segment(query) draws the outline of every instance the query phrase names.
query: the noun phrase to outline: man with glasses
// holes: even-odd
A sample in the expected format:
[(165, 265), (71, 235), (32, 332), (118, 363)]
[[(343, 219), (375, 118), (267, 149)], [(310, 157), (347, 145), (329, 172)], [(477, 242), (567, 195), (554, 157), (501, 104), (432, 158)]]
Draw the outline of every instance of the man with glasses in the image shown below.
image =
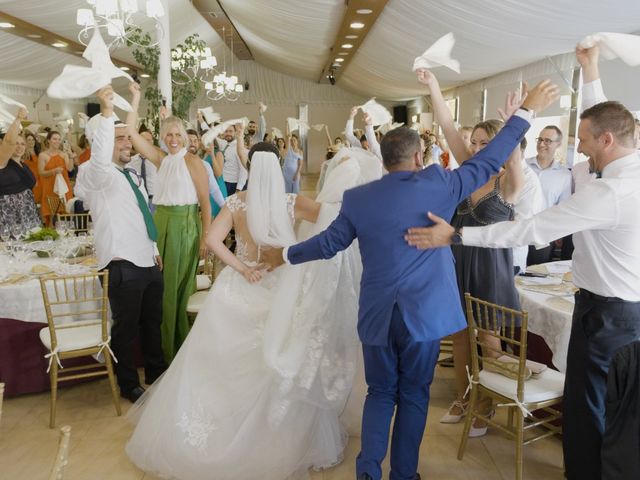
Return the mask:
[[(536, 139), (537, 156), (525, 160), (529, 166), (539, 178), (545, 203), (545, 208), (549, 208), (569, 198), (572, 192), (572, 173), (555, 159), (555, 154), (562, 143), (562, 132), (556, 125), (549, 125), (543, 128)], [(547, 248), (539, 249), (530, 246), (527, 265), (545, 263), (551, 260), (553, 251), (553, 242)]]

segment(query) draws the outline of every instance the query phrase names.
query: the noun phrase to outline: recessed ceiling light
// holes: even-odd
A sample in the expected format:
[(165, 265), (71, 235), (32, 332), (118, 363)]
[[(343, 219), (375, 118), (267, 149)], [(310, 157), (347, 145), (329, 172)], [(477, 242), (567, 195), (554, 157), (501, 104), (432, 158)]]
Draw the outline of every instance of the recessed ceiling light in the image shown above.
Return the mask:
[(348, 52), (339, 52), (340, 57), (341, 56), (345, 56), (348, 55)]
[(342, 44), (341, 47), (346, 49), (350, 49), (354, 46), (352, 44), (346, 43), (347, 44)]
[(28, 38), (37, 39), (41, 39), (42, 37), (41, 35), (37, 34), (28, 34), (26, 35)]
[(13, 28), (16, 26), (11, 23), (7, 22), (0, 22), (0, 28)]
[(341, 65), (337, 63), (335, 63), (331, 65), (333, 68), (339, 68)]
[(364, 15), (371, 14), (373, 10), (365, 8), (361, 9), (356, 10), (356, 13)]
[(150, 75), (145, 73), (144, 73), (139, 76), (142, 78), (150, 78)]
[(356, 39), (359, 37), (356, 35), (346, 35), (345, 38), (348, 39)]
[(364, 23), (360, 22), (354, 22), (350, 24), (350, 27), (354, 29), (360, 29), (364, 27), (365, 25)]
[(58, 48), (63, 48), (67, 47), (67, 44), (62, 42), (56, 42), (52, 44), (53, 47)]
[(125, 66), (123, 66), (119, 68), (124, 71), (128, 71), (130, 70), (129, 67)]
[(337, 58), (333, 61), (338, 62), (344, 62), (344, 58)]

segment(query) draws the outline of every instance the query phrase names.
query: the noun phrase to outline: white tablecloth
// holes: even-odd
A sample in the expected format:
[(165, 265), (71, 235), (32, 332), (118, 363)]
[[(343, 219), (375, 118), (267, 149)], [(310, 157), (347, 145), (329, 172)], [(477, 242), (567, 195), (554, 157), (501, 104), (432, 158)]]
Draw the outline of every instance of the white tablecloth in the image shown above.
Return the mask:
[[(541, 336), (549, 347), (553, 355), (553, 364), (562, 372), (566, 372), (566, 361), (571, 327), (574, 299), (570, 292), (573, 288), (572, 284), (562, 280), (562, 275), (571, 270), (571, 261), (560, 261), (531, 267), (527, 270), (549, 275), (542, 279), (520, 276), (516, 278), (516, 286), (519, 293), (522, 309), (528, 312), (528, 331)], [(547, 289), (556, 291), (549, 293), (534, 290), (542, 290)]]
[[(47, 323), (47, 319), (40, 284), (38, 277), (34, 276), (27, 280), (16, 283), (0, 283), (0, 318), (6, 318), (32, 322)], [(48, 266), (52, 270), (65, 274), (77, 274), (90, 272), (89, 268), (84, 266), (63, 264), (52, 258), (39, 258), (34, 253), (24, 260), (19, 262), (15, 259), (5, 254), (0, 254), (0, 277), (6, 278), (7, 274), (29, 274), (33, 266), (38, 265)]]

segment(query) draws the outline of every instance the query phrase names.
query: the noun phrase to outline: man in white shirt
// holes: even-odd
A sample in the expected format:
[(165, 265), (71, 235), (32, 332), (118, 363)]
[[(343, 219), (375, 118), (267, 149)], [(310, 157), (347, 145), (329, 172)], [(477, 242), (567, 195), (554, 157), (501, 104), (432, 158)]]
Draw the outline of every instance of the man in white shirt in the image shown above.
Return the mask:
[(235, 126), (231, 125), (223, 132), (223, 139), (217, 139), (220, 150), (224, 157), (224, 162), (222, 175), (224, 180), (228, 196), (233, 195), (238, 190), (242, 190), (246, 184), (247, 176), (245, 167), (243, 165), (237, 152), (237, 146), (235, 136)]
[(259, 128), (255, 121), (252, 120), (248, 122), (246, 134), (249, 137), (248, 142), (250, 147), (257, 143), (264, 141), (264, 136), (267, 131), (266, 121), (264, 116), (264, 112), (266, 108), (261, 102), (259, 108)]
[(92, 141), (91, 159), (80, 166), (76, 187), (76, 194), (90, 205), (94, 225), (96, 253), (98, 258), (98, 268), (109, 270), (109, 297), (113, 323), (111, 330), (111, 347), (117, 360), (115, 371), (122, 396), (134, 402), (143, 394), (133, 357), (134, 340), (139, 337), (145, 360), (145, 382), (150, 385), (167, 369), (162, 350), (160, 327), (162, 316), (163, 279), (161, 271), (162, 267), (155, 243), (156, 230), (147, 205), (147, 195), (141, 181), (129, 166), (132, 144), (124, 124), (116, 125), (113, 110), (113, 91), (110, 85), (97, 92), (102, 113), (90, 121)]
[[(129, 167), (134, 169), (138, 175), (142, 178), (143, 184), (148, 195), (149, 201), (149, 206), (153, 214), (154, 209), (153, 205), (154, 185), (157, 172), (156, 166), (150, 161), (140, 154), (138, 153), (132, 157), (130, 162)], [(139, 132), (141, 136), (146, 139), (149, 143), (153, 144), (153, 135), (147, 130)]]
[[(602, 102), (584, 111), (580, 118), (578, 151), (589, 157), (599, 177), (585, 184), (568, 200), (531, 218), (513, 222), (504, 222), (484, 227), (466, 227), (457, 233), (441, 218), (429, 215), (436, 225), (432, 227), (411, 229), (407, 236), (408, 243), (421, 248), (433, 248), (459, 242), (469, 245), (498, 248), (544, 242), (573, 233), (575, 248), (573, 256), (573, 281), (579, 291), (576, 295), (568, 354), (564, 394), (563, 442), (566, 475), (569, 480), (600, 480), (602, 471), (601, 452), (605, 422), (607, 376), (612, 357), (619, 348), (640, 338), (640, 187), (640, 155), (635, 147), (633, 115), (618, 102)], [(590, 49), (577, 48), (576, 53), (583, 70), (586, 90), (598, 81), (598, 46)]]

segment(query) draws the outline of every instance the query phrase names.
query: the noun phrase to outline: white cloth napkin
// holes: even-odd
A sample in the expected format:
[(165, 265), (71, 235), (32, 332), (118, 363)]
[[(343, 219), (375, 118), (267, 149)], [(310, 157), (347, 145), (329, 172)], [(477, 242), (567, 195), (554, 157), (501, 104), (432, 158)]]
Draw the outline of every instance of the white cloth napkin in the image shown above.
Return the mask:
[[(27, 108), (22, 104), (12, 99), (6, 95), (0, 94), (0, 121), (3, 121), (7, 123), (13, 123), (16, 117), (17, 113), (20, 108)], [(7, 108), (9, 107), (18, 107), (16, 108)]]
[(69, 190), (67, 185), (61, 173), (57, 173), (55, 177), (53, 190), (60, 198), (64, 200), (66, 195)]
[(310, 126), (305, 122), (303, 121), (292, 117), (288, 117), (287, 120), (289, 131), (290, 132), (292, 132), (296, 130), (300, 130), (301, 125), (302, 126), (307, 128)]
[(618, 33), (604, 32), (600, 32), (587, 36), (579, 42), (579, 46), (583, 48), (590, 48), (597, 44), (604, 58), (609, 59), (619, 58), (629, 66), (635, 66), (640, 65), (640, 36), (636, 35)]
[(249, 121), (247, 117), (242, 117), (234, 119), (227, 120), (214, 127), (209, 130), (203, 135), (201, 140), (204, 146), (207, 147), (225, 130), (230, 126), (234, 125), (238, 123), (242, 123), (245, 127), (248, 125)]
[[(53, 98), (65, 99), (70, 98), (84, 98), (92, 95), (101, 88), (110, 84), (113, 78), (124, 77), (133, 82), (131, 76), (113, 64), (110, 58), (109, 51), (99, 32), (96, 28), (93, 36), (82, 56), (91, 63), (91, 67), (72, 65), (66, 65), (61, 74), (52, 81), (47, 90), (48, 95)], [(114, 92), (113, 104), (117, 107), (128, 112), (132, 111), (132, 106), (122, 97)]]
[(455, 42), (454, 34), (450, 32), (439, 39), (433, 44), (421, 55), (415, 58), (413, 66), (413, 71), (420, 69), (426, 69), (443, 66), (448, 68), (460, 74), (460, 65), (459, 61), (451, 58), (451, 52)]
[(368, 114), (371, 118), (373, 125), (383, 125), (392, 122), (393, 118), (390, 112), (382, 105), (375, 101), (375, 97), (358, 107), (364, 112)]
[(272, 135), (277, 138), (284, 138), (283, 132), (281, 130), (276, 127), (272, 127)]
[(202, 114), (205, 119), (205, 120), (209, 125), (213, 125), (215, 122), (219, 122), (221, 118), (220, 114), (216, 112), (214, 112), (213, 108), (210, 106), (203, 108), (199, 108), (198, 111)]
[(321, 131), (325, 128), (325, 124), (314, 124), (310, 126), (312, 127), (311, 128), (317, 131)]

